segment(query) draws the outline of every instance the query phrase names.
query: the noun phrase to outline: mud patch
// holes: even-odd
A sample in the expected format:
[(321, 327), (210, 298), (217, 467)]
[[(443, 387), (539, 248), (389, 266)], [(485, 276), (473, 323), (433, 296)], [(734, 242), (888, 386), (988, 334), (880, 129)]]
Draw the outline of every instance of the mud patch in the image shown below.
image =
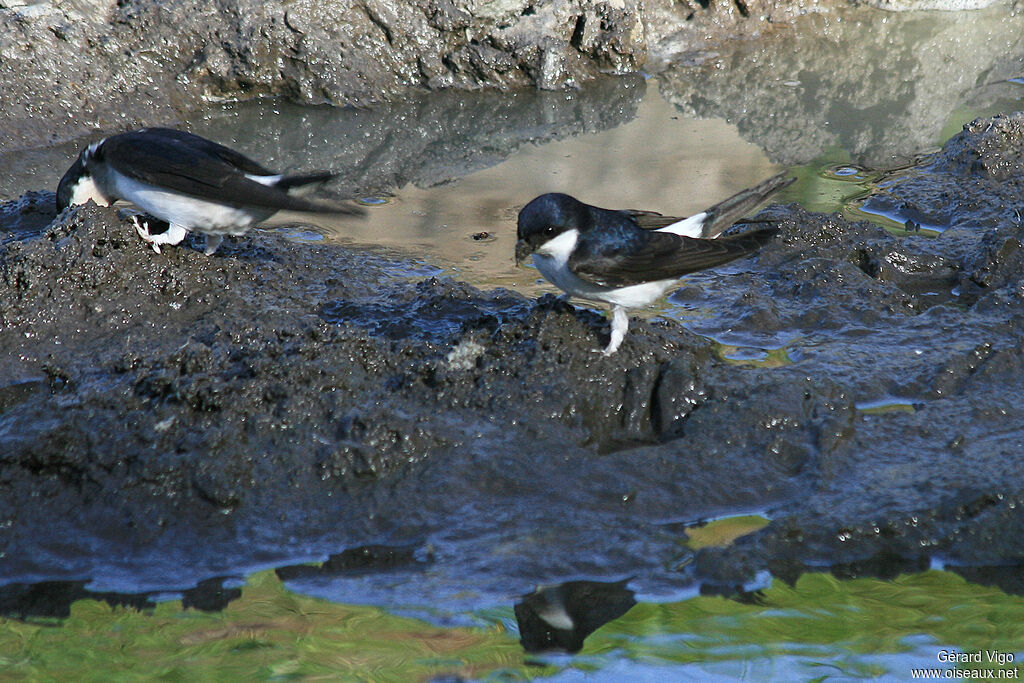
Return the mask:
[[(606, 343), (607, 321), (550, 295), (535, 302), (505, 289), (485, 293), (451, 279), (402, 277), (395, 257), (379, 251), (296, 243), (256, 230), (207, 258), (191, 244), (155, 256), (111, 210), (86, 206), (57, 215), (37, 238), (8, 240), (0, 252), (0, 460), (0, 538), (5, 583), (91, 579), (90, 590), (109, 593), (189, 588), (204, 580), (312, 560), (347, 567), (353, 548), (415, 549), (372, 559), (372, 572), (317, 572), (317, 592), (337, 599), (478, 605), (546, 583), (588, 576), (633, 580), (644, 591), (674, 593), (698, 580), (727, 589), (746, 583), (765, 567), (784, 577), (822, 563), (850, 575), (932, 563), (993, 566), (1020, 558), (1021, 491), (1022, 411), (1011, 399), (1024, 379), (1024, 294), (1015, 276), (1021, 227), (1014, 222), (897, 238), (879, 228), (789, 206), (771, 208), (760, 216), (780, 223), (783, 235), (751, 260), (686, 279), (674, 296), (694, 317), (633, 322), (622, 351), (608, 360), (593, 351)], [(1019, 162), (1022, 115), (975, 123), (923, 166), (894, 179), (885, 191), (915, 202), (911, 183), (933, 173), (936, 185), (956, 179), (972, 193), (990, 188), (992, 203), (1011, 200), (972, 163), (951, 162), (972, 153), (1003, 170)], [(687, 549), (684, 530), (700, 519), (746, 511), (764, 512), (773, 523), (725, 548)], [(719, 345), (787, 349), (788, 364), (740, 365), (721, 360)], [(914, 410), (862, 410), (885, 401), (911, 405)]]
[(482, 8), (457, 0), (415, 2), (269, 3), (234, 0), (216, 11), (184, 2), (104, 1), (92, 3), (3, 4), (0, 8), (0, 82), (12, 102), (26, 102), (28, 107), (8, 108), (1, 115), (0, 147), (12, 148), (70, 139), (92, 129), (174, 122), (208, 102), (278, 96), (307, 104), (361, 105), (385, 100), (416, 87), (472, 89), (534, 85), (544, 88), (569, 88), (603, 73), (635, 71), (645, 60), (646, 47), (641, 5), (635, 2), (599, 3), (501, 2)]

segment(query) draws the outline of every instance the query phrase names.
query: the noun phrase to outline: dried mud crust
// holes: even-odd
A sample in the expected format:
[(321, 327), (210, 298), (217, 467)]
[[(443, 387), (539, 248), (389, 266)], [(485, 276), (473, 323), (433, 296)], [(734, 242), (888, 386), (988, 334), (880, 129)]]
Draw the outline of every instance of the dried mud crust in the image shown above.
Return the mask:
[[(155, 256), (111, 210), (88, 205), (52, 217), (42, 194), (0, 214), (43, 227), (0, 246), (0, 540), (6, 580), (103, 574), (113, 569), (140, 578), (162, 561), (161, 580), (183, 585), (256, 562), (278, 562), (372, 542), (437, 546), (432, 572), (504, 590), (596, 572), (627, 572), (655, 585), (702, 580), (731, 586), (767, 566), (782, 577), (822, 563), (853, 574), (920, 566), (935, 557), (976, 567), (1016, 561), (1021, 555), (1022, 464), (1024, 367), (1021, 225), (1011, 220), (898, 239), (876, 226), (776, 205), (762, 215), (781, 224), (782, 235), (753, 259), (721, 272), (689, 277), (671, 297), (695, 314), (686, 323), (634, 320), (622, 350), (608, 360), (593, 352), (606, 342), (607, 323), (595, 313), (549, 296), (533, 301), (508, 290), (482, 291), (449, 279), (404, 277), (401, 258), (372, 251), (294, 243), (257, 230), (205, 258), (193, 243)], [(974, 122), (926, 164), (885, 187), (910, 203), (927, 177), (944, 190), (927, 201), (989, 216), (997, 203), (1013, 216), (1023, 116)], [(674, 571), (683, 525), (710, 513), (765, 509), (774, 523), (727, 549), (703, 549), (689, 571)], [(778, 363), (749, 362), (735, 347), (769, 351)]]

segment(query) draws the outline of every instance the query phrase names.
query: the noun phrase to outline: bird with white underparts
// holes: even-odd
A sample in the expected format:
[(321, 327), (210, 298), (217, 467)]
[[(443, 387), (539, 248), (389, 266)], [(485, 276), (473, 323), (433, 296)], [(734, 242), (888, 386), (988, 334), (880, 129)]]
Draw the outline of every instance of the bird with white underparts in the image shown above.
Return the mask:
[(105, 207), (123, 199), (167, 226), (163, 231), (152, 230), (153, 222), (132, 217), (138, 234), (160, 254), (160, 245), (177, 245), (191, 230), (206, 234), (206, 255), (214, 254), (225, 235), (239, 236), (282, 209), (299, 212), (361, 215), (363, 210), (355, 206), (322, 204), (289, 194), (289, 189), (330, 180), (334, 174), (327, 172), (292, 175), (277, 174), (239, 152), (194, 134), (174, 129), (154, 127), (113, 135), (87, 146), (60, 180), (57, 191), (57, 210), (92, 201)]
[(517, 265), (532, 255), (535, 266), (546, 279), (572, 297), (610, 304), (612, 315), (610, 342), (602, 353), (606, 356), (615, 353), (624, 339), (628, 326), (628, 310), (650, 305), (687, 274), (721, 265), (752, 254), (778, 233), (778, 228), (762, 228), (736, 234), (722, 234), (770, 195), (797, 180), (780, 174), (688, 218), (666, 216), (650, 211), (604, 209), (586, 204), (566, 194), (548, 193), (533, 199), (519, 212), (515, 256)]

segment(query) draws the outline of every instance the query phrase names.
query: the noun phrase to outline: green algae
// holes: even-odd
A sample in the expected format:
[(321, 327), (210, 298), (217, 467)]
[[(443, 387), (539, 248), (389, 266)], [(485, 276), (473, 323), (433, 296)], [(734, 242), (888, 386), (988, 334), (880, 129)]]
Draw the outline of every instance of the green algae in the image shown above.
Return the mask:
[[(183, 608), (178, 601), (161, 602), (151, 610), (115, 607), (91, 599), (74, 602), (69, 618), (42, 623), (0, 618), (0, 679), (43, 681), (171, 681), (282, 680), (423, 681), (438, 679), (529, 680), (560, 676), (570, 671), (597, 672), (617, 666), (654, 667), (671, 675), (695, 673), (690, 667), (735, 662), (754, 670), (779, 671), (777, 661), (791, 661), (820, 681), (833, 676), (910, 678), (910, 656), (935, 662), (942, 650), (987, 653), (981, 664), (957, 665), (976, 672), (1010, 670), (1016, 665), (1009, 657), (1024, 650), (1024, 599), (994, 588), (971, 584), (952, 572), (930, 571), (886, 581), (864, 578), (843, 581), (825, 573), (804, 574), (792, 586), (778, 580), (744, 601), (709, 595), (665, 603), (642, 602), (592, 634), (577, 657), (550, 660), (525, 655), (508, 623), (512, 622), (511, 608), (490, 608), (473, 616), (483, 627), (440, 627), (419, 619), (390, 614), (379, 607), (336, 604), (292, 592), (271, 571), (252, 575), (236, 600), (218, 614)], [(1004, 666), (986, 661), (988, 652), (1004, 653)], [(874, 655), (891, 654), (882, 662)]]

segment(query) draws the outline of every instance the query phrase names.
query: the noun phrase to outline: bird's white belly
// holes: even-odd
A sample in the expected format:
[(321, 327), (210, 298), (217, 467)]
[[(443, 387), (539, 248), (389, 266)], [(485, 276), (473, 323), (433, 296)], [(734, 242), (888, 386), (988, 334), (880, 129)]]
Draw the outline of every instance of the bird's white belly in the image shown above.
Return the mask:
[(626, 308), (637, 308), (646, 306), (655, 301), (676, 283), (677, 279), (660, 280), (617, 288), (608, 287), (589, 282), (578, 277), (569, 270), (566, 262), (534, 252), (534, 264), (545, 278), (570, 295), (583, 299), (607, 303)]
[(589, 282), (578, 277), (568, 268), (568, 261), (578, 241), (579, 233), (575, 228), (564, 232), (548, 241), (535, 251), (533, 255), (534, 263), (543, 276), (558, 287), (572, 296), (588, 300), (608, 303), (625, 308), (634, 308), (646, 306), (659, 298), (676, 283), (677, 279), (660, 280), (622, 287), (609, 287)]
[(138, 181), (115, 172), (112, 179), (117, 195), (156, 217), (189, 230), (215, 234), (241, 235), (256, 223), (269, 218), (275, 211), (248, 207), (233, 207), (170, 191)]

